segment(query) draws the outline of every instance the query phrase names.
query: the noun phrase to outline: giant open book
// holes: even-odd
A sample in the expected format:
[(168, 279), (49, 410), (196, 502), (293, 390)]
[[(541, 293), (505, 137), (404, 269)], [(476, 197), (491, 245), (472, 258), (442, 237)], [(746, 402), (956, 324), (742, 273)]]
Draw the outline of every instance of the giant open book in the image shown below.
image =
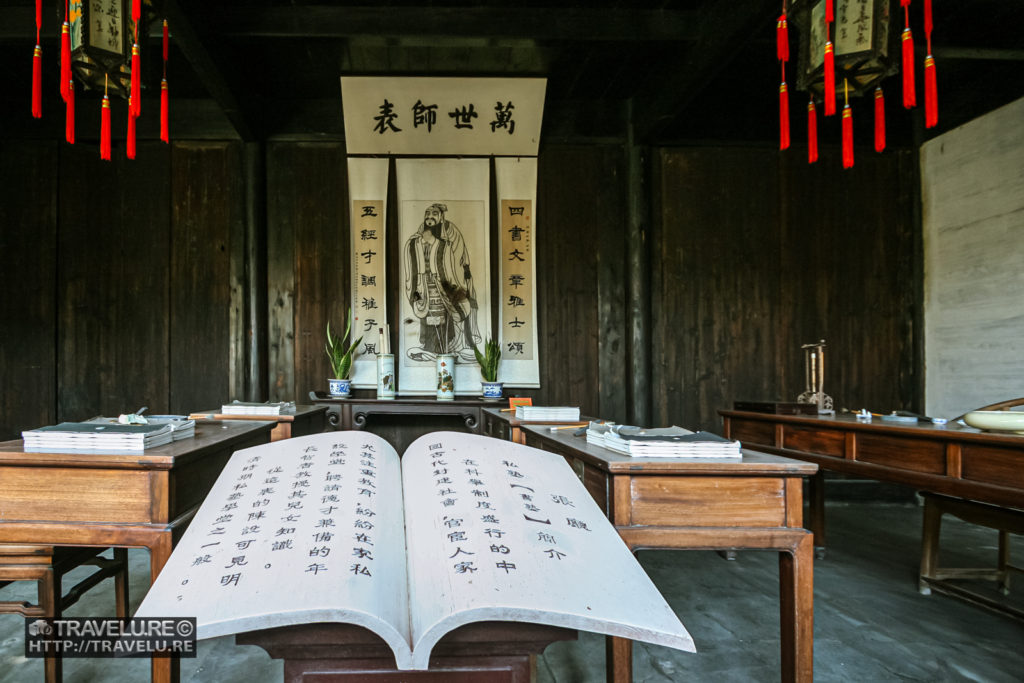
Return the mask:
[(386, 441), (368, 432), (326, 433), (276, 442), (235, 452), (135, 616), (195, 616), (199, 639), (302, 623), (344, 622), (367, 627), (392, 647), (398, 669), (427, 669), (432, 646), (455, 627), (478, 621), (524, 621), (591, 631), (694, 651), (693, 640), (564, 460), (556, 455), (506, 441), (462, 433), (434, 432), (414, 441), (401, 458)]

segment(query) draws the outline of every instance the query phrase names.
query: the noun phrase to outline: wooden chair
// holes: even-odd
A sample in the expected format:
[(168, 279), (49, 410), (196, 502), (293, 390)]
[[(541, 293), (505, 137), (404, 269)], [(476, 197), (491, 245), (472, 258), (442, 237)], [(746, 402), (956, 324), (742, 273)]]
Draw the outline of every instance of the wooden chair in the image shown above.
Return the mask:
[[(115, 577), (116, 617), (127, 617), (128, 606), (127, 549), (115, 548), (113, 560), (100, 556), (106, 548), (90, 547), (59, 547), (25, 544), (0, 544), (0, 589), (15, 581), (37, 581), (37, 604), (20, 601), (0, 601), (0, 614), (20, 614), (26, 617), (59, 617), (87, 591), (106, 578)], [(96, 566), (97, 570), (79, 582), (64, 595), (62, 589), (62, 579), (65, 574), (82, 565)], [(45, 683), (58, 683), (61, 679), (61, 658), (57, 655), (45, 658)]]

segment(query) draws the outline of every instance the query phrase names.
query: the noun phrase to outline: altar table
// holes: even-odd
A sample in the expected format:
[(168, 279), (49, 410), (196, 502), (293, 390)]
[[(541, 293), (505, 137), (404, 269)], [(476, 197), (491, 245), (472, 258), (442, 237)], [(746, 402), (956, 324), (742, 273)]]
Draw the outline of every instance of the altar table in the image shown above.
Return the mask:
[[(627, 456), (589, 443), (567, 430), (553, 431), (547, 426), (522, 426), (526, 445), (557, 453), (565, 457), (631, 550), (660, 549), (711, 549), (716, 550), (765, 549), (779, 552), (781, 635), (781, 680), (786, 681), (813, 681), (813, 549), (811, 533), (802, 528), (802, 481), (817, 471), (816, 465), (744, 449), (742, 459), (668, 458), (644, 458)], [(608, 681), (630, 682), (632, 669), (632, 642), (624, 639), (609, 638)]]
[[(72, 453), (25, 453), (22, 439), (0, 442), (0, 543), (42, 544), (63, 546), (142, 547), (150, 551), (151, 580), (155, 579), (171, 554), (172, 549), (234, 451), (268, 442), (274, 422), (229, 421), (221, 422), (196, 422), (195, 436), (134, 454)], [(153, 680), (164, 682), (177, 677), (177, 659), (153, 659)]]

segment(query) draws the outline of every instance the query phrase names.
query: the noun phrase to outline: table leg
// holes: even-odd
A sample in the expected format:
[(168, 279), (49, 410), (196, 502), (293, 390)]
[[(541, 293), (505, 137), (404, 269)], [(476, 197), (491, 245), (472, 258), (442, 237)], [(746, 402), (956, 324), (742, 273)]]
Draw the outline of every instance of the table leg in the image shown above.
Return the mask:
[(813, 682), (813, 535), (807, 534), (800, 537), (791, 548), (779, 553), (781, 630), (780, 636), (782, 653), (781, 680), (785, 682)]
[(807, 527), (814, 533), (814, 551), (816, 559), (823, 559), (825, 555), (825, 506), (824, 471), (820, 470), (808, 479), (809, 484), (809, 523)]
[(923, 514), (923, 521), (920, 568), (919, 573), (919, 592), (924, 595), (931, 595), (931, 589), (927, 580), (934, 577), (937, 570), (942, 511), (941, 506), (933, 502), (929, 497), (925, 495)]
[[(170, 557), (173, 544), (173, 533), (169, 530), (158, 535), (152, 544), (148, 546), (150, 554), (151, 585), (156, 579), (158, 575)], [(180, 679), (180, 661), (177, 657), (151, 658), (151, 679), (153, 683), (177, 683)]]
[(632, 683), (632, 641), (625, 638), (606, 636), (606, 678), (609, 683)]

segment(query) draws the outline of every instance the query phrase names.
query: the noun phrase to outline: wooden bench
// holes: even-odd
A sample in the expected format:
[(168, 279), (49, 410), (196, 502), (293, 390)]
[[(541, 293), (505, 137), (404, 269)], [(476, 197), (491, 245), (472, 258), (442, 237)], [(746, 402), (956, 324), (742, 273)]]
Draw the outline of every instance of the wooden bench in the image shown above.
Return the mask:
[[(1008, 595), (1010, 590), (1010, 576), (1012, 571), (1023, 571), (1009, 563), (1009, 533), (1024, 534), (1024, 510), (1002, 507), (929, 492), (921, 492), (924, 502), (923, 527), (919, 581), (919, 591), (926, 596), (934, 590), (1019, 619), (1024, 621), (1024, 611), (1015, 608), (954, 583), (955, 580), (978, 579), (996, 581), (1002, 595)], [(966, 522), (998, 530), (998, 546), (996, 566), (987, 568), (943, 568), (939, 566), (941, 519), (944, 514), (949, 514)]]
[[(127, 549), (115, 548), (113, 560), (101, 556), (105, 548), (93, 547), (59, 547), (31, 544), (0, 544), (0, 588), (16, 581), (37, 581), (37, 604), (21, 601), (0, 601), (0, 614), (20, 614), (26, 617), (59, 617), (88, 590), (107, 578), (114, 577), (116, 612), (117, 617), (127, 617), (128, 608)], [(97, 570), (80, 581), (65, 594), (62, 590), (62, 576), (82, 565), (97, 566)], [(61, 657), (57, 655), (45, 657), (45, 683), (58, 683), (61, 679)]]

